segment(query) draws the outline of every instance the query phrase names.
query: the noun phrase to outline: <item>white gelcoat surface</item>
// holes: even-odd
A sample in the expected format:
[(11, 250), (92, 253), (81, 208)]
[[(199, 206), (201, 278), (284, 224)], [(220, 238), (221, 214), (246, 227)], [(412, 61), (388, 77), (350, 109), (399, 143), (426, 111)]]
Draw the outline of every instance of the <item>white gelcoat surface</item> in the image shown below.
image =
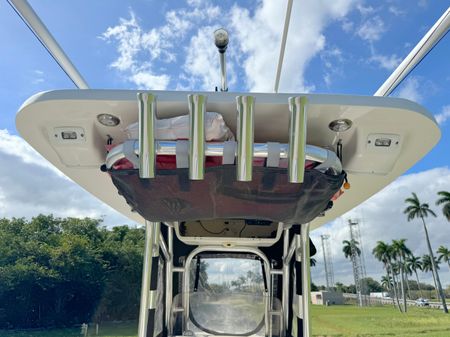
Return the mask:
[[(311, 223), (313, 229), (343, 214), (364, 201), (387, 185), (412, 166), (434, 147), (440, 137), (440, 131), (432, 115), (419, 105), (408, 100), (387, 97), (304, 94), (308, 98), (307, 115), (307, 144), (336, 149), (337, 136), (327, 127), (332, 120), (345, 118), (353, 122), (351, 129), (339, 135), (343, 144), (343, 165), (352, 188), (338, 199), (331, 210)], [(117, 145), (126, 139), (124, 128), (138, 120), (137, 90), (59, 90), (39, 93), (28, 99), (20, 109), (16, 118), (17, 128), (24, 139), (48, 160), (71, 179), (98, 198), (134, 221), (143, 223), (142, 217), (132, 212), (123, 197), (119, 196), (108, 174), (100, 171), (100, 167), (104, 162), (106, 153), (105, 146), (109, 134)], [(296, 94), (255, 94), (255, 142), (288, 142), (288, 128), (289, 120), (288, 98)], [(187, 95), (194, 92), (152, 91), (157, 97), (157, 118), (164, 118), (188, 114)], [(204, 92), (208, 97), (206, 111), (216, 111), (222, 114), (227, 125), (235, 133), (236, 123), (236, 108), (235, 97), (241, 93), (223, 92)], [(51, 136), (56, 128), (81, 128), (85, 133), (85, 142), (56, 142)], [(374, 149), (368, 141), (373, 134), (395, 135), (399, 142), (395, 147)], [(105, 127), (98, 122), (96, 116), (102, 113), (114, 114), (122, 121), (117, 127)]]

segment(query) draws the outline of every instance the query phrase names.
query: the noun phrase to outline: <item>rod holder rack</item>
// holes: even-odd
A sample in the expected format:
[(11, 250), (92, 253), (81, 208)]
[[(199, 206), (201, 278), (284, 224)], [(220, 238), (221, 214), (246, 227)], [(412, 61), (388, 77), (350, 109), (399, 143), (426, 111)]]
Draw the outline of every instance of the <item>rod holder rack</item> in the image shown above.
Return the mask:
[[(328, 156), (327, 151), (306, 144), (307, 120), (306, 114), (307, 106), (307, 98), (303, 96), (289, 97), (288, 104), (290, 113), (289, 124), (289, 144), (277, 144), (279, 158), (288, 158), (288, 178), (290, 183), (302, 183), (304, 179), (306, 159), (316, 159), (320, 162), (324, 162)], [(139, 178), (154, 178), (156, 173), (156, 155), (176, 155), (176, 141), (155, 141), (156, 115), (156, 96), (150, 93), (138, 93), (139, 113), (139, 138), (138, 142), (139, 166)], [(244, 182), (252, 181), (253, 161), (255, 157), (269, 158), (269, 143), (254, 144), (254, 128), (255, 96), (236, 96), (237, 116), (237, 125), (236, 132), (237, 140), (235, 149), (236, 167), (236, 180)], [(205, 143), (205, 121), (207, 96), (200, 94), (189, 94), (187, 98), (189, 111), (189, 147), (188, 156), (189, 180), (203, 180), (205, 173), (205, 156), (224, 156), (225, 148), (225, 143)], [(113, 149), (107, 157), (107, 167), (111, 168), (114, 163), (114, 158), (119, 158), (122, 154)], [(340, 163), (335, 167), (340, 172)]]
[(290, 183), (303, 183), (305, 170), (306, 146), (306, 134), (307, 130), (306, 123), (306, 113), (307, 97), (289, 97), (289, 104), (290, 115), (289, 126), (289, 145), (288, 168), (288, 178)]
[(254, 112), (255, 98), (252, 96), (236, 96), (237, 110), (237, 180), (240, 181), (247, 182), (252, 180), (253, 158), (254, 128)]
[(205, 95), (193, 94), (188, 95), (189, 113), (189, 178), (192, 180), (200, 180), (204, 179), (205, 163), (205, 131), (206, 97)]
[(155, 140), (156, 106), (156, 98), (153, 94), (145, 93), (139, 93), (137, 94), (139, 105), (139, 174), (140, 178), (155, 178), (156, 157)]

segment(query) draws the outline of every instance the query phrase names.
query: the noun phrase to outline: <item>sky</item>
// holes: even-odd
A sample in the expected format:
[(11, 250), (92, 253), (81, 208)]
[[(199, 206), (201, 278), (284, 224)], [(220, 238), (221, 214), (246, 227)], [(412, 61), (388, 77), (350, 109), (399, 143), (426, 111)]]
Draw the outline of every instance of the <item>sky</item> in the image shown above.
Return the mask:
[[(212, 38), (214, 29), (224, 27), (230, 32), (230, 42), (227, 52), (229, 91), (272, 92), (287, 1), (228, 1), (189, 0), (181, 1), (60, 1), (41, 0), (30, 3), (92, 88), (121, 89), (212, 90), (220, 84), (218, 56)], [(401, 61), (450, 5), (446, 0), (389, 0), (375, 1), (353, 0), (294, 0), (280, 87), (280, 92), (372, 95)], [(0, 217), (31, 217), (41, 213), (59, 216), (86, 216), (103, 218), (105, 225), (135, 224), (94, 198), (55, 169), (21, 139), (15, 127), (15, 114), (25, 100), (36, 92), (75, 87), (8, 4), (0, 2), (0, 103)], [(426, 156), (392, 184), (346, 215), (312, 232), (311, 236), (318, 249), (318, 266), (313, 268), (312, 277), (316, 284), (325, 284), (319, 235), (330, 234), (336, 282), (352, 283), (351, 263), (343, 257), (341, 241), (349, 238), (347, 219), (359, 219), (366, 264), (367, 275), (378, 280), (384, 272), (380, 263), (373, 259), (371, 252), (378, 240), (407, 239), (407, 244), (415, 255), (427, 254), (423, 229), (418, 221), (408, 222), (403, 214), (404, 200), (416, 191), (422, 202), (428, 202), (439, 217), (427, 219), (433, 250), (441, 245), (450, 246), (450, 223), (445, 220), (435, 203), (437, 191), (450, 190), (450, 37), (448, 33), (391, 95), (416, 101), (432, 113), (441, 127), (442, 137), (438, 145)], [(449, 266), (441, 265), (441, 278), (444, 285), (450, 285)], [(431, 284), (432, 279), (430, 273), (419, 276)]]

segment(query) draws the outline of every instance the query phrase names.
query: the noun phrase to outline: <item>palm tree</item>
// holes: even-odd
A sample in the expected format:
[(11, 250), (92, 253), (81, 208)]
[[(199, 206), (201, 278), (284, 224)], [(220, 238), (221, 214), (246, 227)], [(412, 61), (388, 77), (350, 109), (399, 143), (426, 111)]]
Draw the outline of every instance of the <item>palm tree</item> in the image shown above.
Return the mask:
[(435, 277), (442, 303), (444, 312), (448, 314), (447, 304), (446, 306), (445, 296), (443, 292), (436, 266), (434, 258), (433, 252), (429, 238), (428, 231), (424, 220), (428, 215), (432, 215), (436, 217), (436, 214), (430, 209), (428, 203), (421, 204), (416, 194), (412, 192), (412, 197), (406, 199), (405, 201), (408, 206), (404, 211), (407, 216), (407, 220), (410, 221), (416, 218), (420, 218), (422, 221), (425, 233), (428, 248), (431, 259), (432, 267), (432, 271)]
[(393, 257), (396, 261), (398, 258), (398, 266), (400, 273), (401, 292), (402, 296), (403, 304), (405, 313), (407, 310), (407, 305), (405, 291), (404, 262), (407, 256), (411, 254), (411, 251), (405, 246), (406, 239), (401, 239), (399, 240), (392, 240), (392, 247)]
[(420, 257), (417, 257), (413, 255), (410, 255), (407, 259), (406, 261), (408, 266), (415, 274), (418, 287), (420, 293), (420, 297), (424, 298), (423, 297), (423, 294), (421, 289), (417, 271), (417, 269), (422, 270), (422, 263)]
[[(425, 255), (422, 256), (422, 271), (425, 272), (433, 271), (433, 264), (430, 256), (425, 254)], [(435, 277), (434, 273), (432, 273), (433, 278), (435, 287), (436, 293), (437, 298), (439, 298), (439, 294)], [(437, 271), (438, 270), (440, 269), (439, 265), (439, 261), (438, 261), (433, 257)]]
[(412, 276), (413, 272), (412, 270), (405, 260), (403, 264), (404, 273), (405, 277), (405, 281), (407, 290), (407, 296), (409, 299), (413, 299), (411, 297), (411, 293), (410, 284), (408, 276)]
[[(358, 246), (359, 242), (353, 239), (349, 240), (343, 240), (343, 250), (345, 258), (349, 258), (351, 259), (353, 268), (355, 268), (355, 258), (356, 258), (355, 254), (359, 256), (361, 255), (361, 251), (359, 247)], [(358, 280), (356, 276), (355, 270), (353, 270), (354, 274), (354, 276), (355, 288), (358, 289), (358, 285), (359, 286), (361, 290), (362, 280)], [(357, 294), (359, 298), (359, 303), (361, 307), (363, 304), (362, 292), (357, 290)]]
[(397, 291), (395, 284), (396, 284), (395, 277), (392, 264), (392, 247), (388, 244), (382, 241), (378, 241), (377, 244), (372, 251), (372, 253), (379, 261), (383, 263), (384, 267), (386, 270), (388, 278), (391, 279), (390, 275), (392, 274), (392, 287), (388, 290), (392, 290), (394, 294), (393, 301), (395, 307), (394, 297), (396, 299), (399, 310), (402, 311), (399, 301)]
[(389, 291), (393, 285), (392, 278), (388, 275), (386, 276), (382, 276), (381, 279), (381, 286), (385, 289)]
[(439, 253), (438, 261), (441, 262), (441, 260), (447, 263), (450, 269), (450, 250), (442, 245), (438, 248), (437, 253), (438, 255)]
[(442, 211), (444, 216), (445, 217), (446, 217), (449, 222), (450, 220), (450, 192), (446, 191), (441, 191), (437, 194), (442, 197), (440, 198), (436, 201), (436, 205), (443, 205)]
[(361, 251), (359, 247), (358, 248), (359, 242), (353, 239), (351, 240), (343, 240), (343, 245), (344, 243), (343, 251), (346, 259), (347, 258), (352, 256), (352, 250), (354, 249), (357, 255), (359, 256), (361, 255)]

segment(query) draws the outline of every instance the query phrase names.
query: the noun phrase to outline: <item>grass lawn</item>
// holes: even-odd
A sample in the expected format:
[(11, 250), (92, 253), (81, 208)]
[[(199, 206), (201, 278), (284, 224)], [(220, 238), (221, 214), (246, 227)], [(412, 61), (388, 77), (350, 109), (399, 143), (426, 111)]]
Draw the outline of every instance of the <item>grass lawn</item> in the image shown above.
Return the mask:
[[(312, 306), (312, 312), (313, 336), (342, 337), (376, 337), (387, 336), (410, 337), (450, 337), (450, 315), (445, 315), (440, 310), (425, 308), (410, 308), (408, 314), (402, 314), (390, 306), (363, 308), (348, 305), (327, 307), (319, 306)], [(55, 329), (48, 331), (0, 331), (0, 337), (80, 337), (80, 328), (72, 329)], [(100, 326), (99, 337), (135, 337), (137, 330), (137, 322), (117, 324), (105, 324)], [(89, 336), (95, 336), (95, 332), (91, 327)]]
[(407, 314), (402, 314), (396, 309), (390, 306), (386, 306), (362, 308), (348, 305), (327, 307), (319, 306), (312, 306), (312, 325), (313, 336), (354, 337), (361, 337), (365, 336), (369, 337), (387, 336), (410, 337), (421, 337), (425, 336), (436, 337), (450, 337), (450, 315), (446, 315), (441, 311), (436, 309), (424, 308), (410, 307)]

